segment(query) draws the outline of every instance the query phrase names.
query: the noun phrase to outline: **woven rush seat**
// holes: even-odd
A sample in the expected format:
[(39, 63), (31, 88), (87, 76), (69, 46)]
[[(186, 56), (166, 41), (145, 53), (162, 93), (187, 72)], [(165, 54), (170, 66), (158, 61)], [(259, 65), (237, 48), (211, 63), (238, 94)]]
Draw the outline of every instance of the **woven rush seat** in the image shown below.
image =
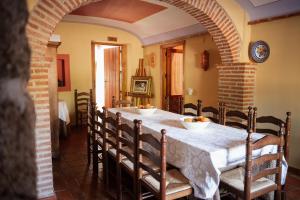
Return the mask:
[[(166, 172), (166, 195), (170, 195), (174, 193), (181, 192), (185, 190), (191, 190), (192, 192), (192, 188), (190, 184), (189, 185), (189, 180), (185, 177), (179, 171), (175, 169), (174, 169)], [(160, 188), (160, 182), (158, 181), (150, 175), (145, 175), (142, 179), (154, 190), (158, 192), (159, 192)]]
[[(229, 171), (227, 171), (221, 174), (220, 178), (222, 182), (226, 183), (232, 187), (236, 188), (237, 189), (242, 192), (243, 190), (244, 192), (244, 181), (245, 169), (242, 167), (240, 167)], [(262, 177), (251, 184), (251, 193), (254, 193), (260, 190), (262, 190), (270, 187), (275, 189), (277, 186), (275, 182), (271, 180), (264, 177)]]

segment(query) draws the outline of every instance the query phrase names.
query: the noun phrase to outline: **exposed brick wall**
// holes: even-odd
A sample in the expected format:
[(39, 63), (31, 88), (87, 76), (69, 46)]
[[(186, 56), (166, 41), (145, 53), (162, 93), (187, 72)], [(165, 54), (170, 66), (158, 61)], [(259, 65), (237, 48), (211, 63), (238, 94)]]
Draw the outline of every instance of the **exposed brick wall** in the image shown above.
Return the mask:
[(256, 71), (256, 66), (250, 63), (235, 63), (233, 64), (225, 64), (217, 66), (219, 73), (219, 92), (218, 90), (219, 97), (219, 101), (226, 103), (229, 109), (244, 111), (247, 111), (248, 106), (253, 106), (254, 102), (255, 89)]
[[(84, 4), (92, 2), (94, 0), (39, 0), (31, 12), (27, 29), (27, 35), (32, 49), (31, 68), (31, 79), (29, 83), (28, 88), (33, 98), (35, 105), (37, 115), (36, 130), (37, 158), (38, 176), (38, 194), (40, 198), (53, 195), (53, 179), (52, 172), (51, 149), (50, 123), (49, 110), (48, 75), (49, 59), (45, 57), (46, 50), (48, 41), (56, 26), (62, 18), (65, 15)], [(220, 5), (214, 0), (162, 0), (165, 2), (180, 8), (194, 17), (207, 28), (215, 41), (221, 55), (222, 63), (230, 63), (238, 61), (241, 43), (239, 35), (231, 19)]]
[(53, 183), (52, 170), (51, 147), (50, 122), (49, 107), (48, 77), (48, 66), (44, 64), (44, 65), (40, 67), (35, 67), (37, 66), (31, 68), (31, 78), (28, 84), (28, 89), (31, 95), (34, 100), (35, 107), (37, 120), (36, 121), (36, 149), (38, 177), (37, 184), (39, 197), (49, 196), (53, 195)]

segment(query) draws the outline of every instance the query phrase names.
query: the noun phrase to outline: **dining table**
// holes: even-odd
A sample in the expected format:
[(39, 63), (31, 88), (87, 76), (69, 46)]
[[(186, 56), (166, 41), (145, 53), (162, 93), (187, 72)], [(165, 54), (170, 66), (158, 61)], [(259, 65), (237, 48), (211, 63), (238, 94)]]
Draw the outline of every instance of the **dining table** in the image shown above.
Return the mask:
[[(183, 115), (178, 114), (158, 109), (152, 115), (142, 115), (137, 112), (137, 108), (129, 107), (121, 108), (112, 108), (108, 109), (108, 114), (114, 117), (117, 112), (121, 112), (121, 118), (122, 122), (132, 126), (135, 119), (142, 120), (142, 132), (151, 134), (159, 139), (161, 135), (161, 129), (166, 129), (167, 149), (167, 162), (180, 169), (181, 173), (188, 179), (194, 190), (194, 196), (203, 199), (219, 199), (219, 191), (220, 175), (222, 172), (243, 164), (245, 161), (246, 149), (245, 145), (248, 134), (246, 130), (239, 129), (210, 122), (205, 128), (191, 130), (184, 127), (180, 121)], [(276, 146), (270, 145), (257, 151), (256, 154), (265, 154), (276, 151)], [(256, 140), (263, 137), (265, 134), (257, 133), (252, 133), (252, 139)], [(283, 183), (285, 178), (287, 167), (283, 167)]]

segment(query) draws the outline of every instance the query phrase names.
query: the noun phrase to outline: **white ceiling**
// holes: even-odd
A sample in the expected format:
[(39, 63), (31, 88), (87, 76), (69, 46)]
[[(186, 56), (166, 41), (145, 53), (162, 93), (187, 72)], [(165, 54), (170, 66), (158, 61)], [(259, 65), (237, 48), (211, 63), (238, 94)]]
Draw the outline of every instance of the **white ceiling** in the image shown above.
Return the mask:
[[(144, 45), (153, 44), (158, 42), (165, 41), (180, 37), (187, 35), (191, 35), (207, 31), (204, 27), (188, 14), (181, 10), (169, 4), (155, 0), (143, 0), (147, 2), (161, 5), (168, 8), (134, 23), (130, 23), (104, 18), (73, 15), (68, 15), (63, 18), (63, 21), (97, 24), (119, 28), (129, 32), (137, 36)], [(235, 0), (249, 15), (250, 21), (287, 14), (300, 11), (300, 0)]]

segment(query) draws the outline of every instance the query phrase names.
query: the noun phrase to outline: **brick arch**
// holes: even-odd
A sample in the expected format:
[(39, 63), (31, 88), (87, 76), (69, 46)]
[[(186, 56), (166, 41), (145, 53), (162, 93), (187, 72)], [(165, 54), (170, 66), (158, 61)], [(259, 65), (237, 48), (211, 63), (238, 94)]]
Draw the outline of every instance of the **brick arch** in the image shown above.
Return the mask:
[[(167, 3), (177, 7), (189, 14), (199, 21), (208, 31), (212, 36), (219, 50), (221, 58), (223, 64), (238, 62), (240, 57), (240, 53), (241, 41), (240, 36), (233, 22), (224, 9), (218, 4), (216, 0), (161, 0)], [(31, 45), (34, 57), (33, 60), (37, 58), (34, 56), (43, 56), (43, 52), (45, 51), (48, 40), (56, 25), (61, 21), (62, 17), (84, 4), (90, 3), (96, 0), (55, 0), (51, 1), (47, 0), (39, 0), (31, 13), (27, 30), (29, 41)], [(37, 36), (40, 39), (36, 39)]]
[(183, 10), (192, 16), (196, 19), (206, 28), (213, 38), (215, 43), (218, 48), (221, 58), (223, 64), (238, 62), (240, 57), (240, 53), (241, 41), (240, 36), (233, 22), (224, 9), (218, 4), (216, 0), (161, 0), (179, 8)]
[[(51, 196), (53, 192), (52, 162), (51, 159), (51, 140), (49, 112), (48, 72), (51, 59), (46, 57), (46, 50), (48, 41), (56, 26), (64, 16), (82, 5), (96, 1), (94, 0), (38, 0), (31, 13), (27, 27), (27, 34), (29, 42), (31, 46), (32, 53), (31, 62), (31, 78), (28, 85), (28, 89), (34, 100), (37, 118), (36, 127), (37, 160), (38, 176), (38, 193), (39, 197)], [(232, 21), (223, 8), (214, 0), (161, 0), (183, 10), (198, 20), (209, 32), (212, 36), (219, 50), (223, 64), (229, 64), (239, 61), (239, 52), (241, 44), (240, 37)]]

